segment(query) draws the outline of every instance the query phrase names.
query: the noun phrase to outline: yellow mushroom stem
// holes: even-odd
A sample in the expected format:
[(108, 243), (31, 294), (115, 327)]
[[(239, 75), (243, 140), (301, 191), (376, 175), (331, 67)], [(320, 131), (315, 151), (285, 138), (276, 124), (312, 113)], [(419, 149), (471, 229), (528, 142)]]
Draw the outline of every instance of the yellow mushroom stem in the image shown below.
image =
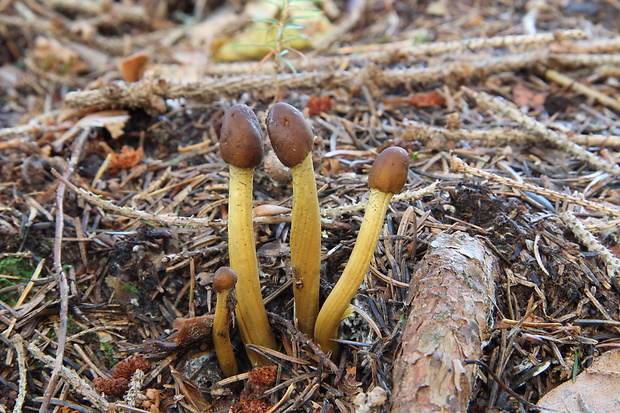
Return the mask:
[(291, 168), (293, 183), (293, 199), (291, 237), (290, 241), (291, 255), (291, 262), (293, 269), (293, 287), (295, 306), (295, 319), (298, 329), (309, 337), (313, 338), (316, 319), (319, 311), (319, 291), (321, 256), (321, 226), (316, 184), (311, 152), (301, 163)]
[[(237, 303), (236, 314), (242, 338), (245, 344), (254, 344), (273, 349), (277, 348), (276, 341), (267, 317), (261, 294), (256, 254), (255, 241), (252, 218), (252, 193), (254, 168), (240, 168), (230, 164), (229, 210), (228, 216), (229, 250), (230, 267), (237, 273), (238, 279), (236, 289)], [(248, 351), (248, 357), (253, 365), (260, 365), (265, 364), (265, 360), (253, 351)]]
[(345, 312), (360, 286), (366, 274), (378, 240), (386, 212), (393, 194), (384, 192), (373, 187), (370, 191), (369, 199), (356, 242), (348, 262), (340, 278), (324, 303), (318, 315), (315, 330), (315, 342), (320, 345), (324, 353), (332, 352), (332, 360), (337, 356), (338, 344), (332, 340), (338, 337), (338, 328)]
[(228, 299), (231, 289), (225, 289), (216, 293), (217, 298), (212, 333), (214, 346), (220, 367), (226, 377), (232, 376), (238, 374), (238, 368), (231, 343), (229, 331), (230, 315), (230, 309), (228, 305)]

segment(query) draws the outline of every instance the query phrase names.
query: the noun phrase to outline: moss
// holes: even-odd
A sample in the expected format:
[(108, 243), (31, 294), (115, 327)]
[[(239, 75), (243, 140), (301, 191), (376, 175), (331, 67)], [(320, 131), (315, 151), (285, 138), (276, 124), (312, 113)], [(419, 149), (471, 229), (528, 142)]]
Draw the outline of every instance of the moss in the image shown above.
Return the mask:
[[(29, 280), (34, 272), (34, 268), (30, 264), (27, 258), (21, 257), (8, 257), (0, 260), (0, 274), (6, 274), (14, 276), (19, 278), (23, 280)], [(11, 281), (4, 279), (0, 279), (0, 283), (3, 281)]]
[(110, 363), (111, 365), (115, 365), (119, 363), (119, 361), (115, 356), (115, 350), (114, 346), (110, 343), (106, 342), (100, 342), (101, 348), (106, 358)]
[(139, 295), (139, 289), (135, 286), (129, 283), (123, 283), (120, 288), (123, 290), (128, 292), (134, 295)]
[[(10, 278), (4, 277), (0, 277), (0, 288), (3, 288), (24, 283), (30, 280), (34, 272), (34, 268), (30, 264), (27, 258), (19, 257), (8, 257), (0, 260), (0, 274), (12, 276)], [(19, 291), (15, 289), (0, 295), (0, 299), (10, 305), (14, 305), (19, 296)]]

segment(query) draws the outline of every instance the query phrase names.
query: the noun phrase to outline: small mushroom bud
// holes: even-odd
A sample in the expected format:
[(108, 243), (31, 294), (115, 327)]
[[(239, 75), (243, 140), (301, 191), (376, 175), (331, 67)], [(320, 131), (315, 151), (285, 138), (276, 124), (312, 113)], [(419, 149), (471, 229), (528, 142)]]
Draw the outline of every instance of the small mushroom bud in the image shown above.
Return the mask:
[(321, 226), (316, 184), (312, 159), (313, 134), (310, 126), (300, 111), (285, 102), (273, 104), (266, 121), (268, 134), (276, 155), (283, 164), (291, 169), (293, 185), (293, 199), (290, 243), (293, 272), (293, 287), (295, 306), (295, 323), (301, 332), (312, 338), (319, 307), (319, 292), (321, 253)]
[[(230, 267), (236, 272), (238, 279), (236, 294), (238, 303), (236, 313), (242, 338), (245, 344), (255, 344), (272, 349), (276, 349), (276, 342), (268, 320), (261, 294), (252, 217), (252, 194), (254, 169), (261, 161), (263, 152), (260, 126), (254, 112), (245, 105), (234, 105), (225, 112), (220, 138), (220, 150), (222, 158), (230, 165), (228, 225)], [(252, 364), (263, 364), (265, 360), (250, 350), (248, 355)]]
[(339, 325), (345, 312), (360, 286), (368, 270), (379, 236), (390, 200), (394, 194), (400, 192), (406, 182), (409, 165), (409, 158), (407, 153), (403, 148), (393, 147), (385, 150), (377, 157), (370, 171), (369, 178), (370, 196), (356, 242), (348, 262), (340, 278), (330, 293), (320, 311), (316, 322), (315, 333), (315, 340), (326, 354), (332, 352), (332, 358), (336, 357), (338, 348), (337, 343), (332, 340), (337, 338)]
[(231, 314), (231, 310), (234, 306), (233, 300), (229, 301), (230, 293), (237, 281), (237, 277), (234, 271), (228, 267), (221, 267), (215, 273), (213, 279), (213, 289), (216, 293), (216, 306), (213, 324), (213, 338), (214, 346), (220, 367), (226, 377), (238, 374), (238, 369), (230, 338), (229, 329), (229, 325)]

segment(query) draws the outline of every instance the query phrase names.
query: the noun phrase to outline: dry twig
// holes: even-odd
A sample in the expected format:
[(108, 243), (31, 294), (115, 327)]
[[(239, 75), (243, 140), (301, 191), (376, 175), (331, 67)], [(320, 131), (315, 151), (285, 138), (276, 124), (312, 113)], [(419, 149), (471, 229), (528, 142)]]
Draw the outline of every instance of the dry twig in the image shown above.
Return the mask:
[(465, 173), (502, 184), (514, 189), (532, 192), (544, 196), (551, 200), (570, 203), (582, 206), (593, 211), (616, 217), (620, 217), (620, 210), (613, 209), (581, 198), (543, 188), (539, 186), (526, 183), (520, 183), (512, 179), (502, 177), (498, 175), (483, 171), (477, 168), (468, 165), (456, 156), (453, 156), (450, 161), (450, 169), (454, 172)]
[[(54, 244), (54, 276), (58, 284), (60, 299), (59, 322), (59, 329), (57, 332), (57, 347), (56, 356), (52, 373), (44, 393), (43, 401), (39, 411), (41, 413), (47, 413), (49, 404), (57, 383), (62, 368), (67, 335), (68, 313), (69, 289), (65, 272), (62, 265), (62, 244), (64, 225), (64, 200), (65, 184), (61, 182), (57, 185), (56, 194), (56, 222)], [(79, 136), (74, 143), (73, 150), (71, 158), (63, 175), (65, 178), (70, 176), (73, 172), (79, 161), (90, 131), (86, 128)]]
[(598, 170), (602, 170), (616, 176), (620, 176), (620, 167), (611, 163), (579, 146), (571, 141), (563, 135), (549, 129), (536, 120), (524, 114), (512, 103), (498, 97), (494, 97), (484, 92), (476, 92), (468, 88), (462, 88), (477, 101), (479, 105), (489, 110), (494, 111), (507, 117), (527, 128), (533, 131), (539, 136), (552, 144), (594, 167)]
[(584, 245), (589, 251), (598, 253), (599, 256), (604, 263), (610, 283), (620, 292), (620, 259), (616, 258), (609, 250), (597, 240), (591, 232), (587, 230), (585, 226), (569, 211), (564, 211), (559, 214), (559, 218)]

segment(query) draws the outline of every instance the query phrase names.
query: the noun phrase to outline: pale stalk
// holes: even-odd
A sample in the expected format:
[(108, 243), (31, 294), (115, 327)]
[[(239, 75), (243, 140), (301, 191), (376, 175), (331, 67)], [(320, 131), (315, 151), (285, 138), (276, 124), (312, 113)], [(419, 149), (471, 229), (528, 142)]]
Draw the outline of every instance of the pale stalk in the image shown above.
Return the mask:
[[(228, 225), (230, 267), (237, 273), (238, 279), (236, 287), (237, 301), (236, 314), (242, 338), (245, 344), (255, 344), (273, 349), (277, 348), (275, 338), (269, 323), (261, 295), (252, 218), (252, 202), (253, 168), (240, 168), (230, 165), (230, 179)], [(253, 365), (264, 364), (264, 360), (254, 352), (248, 350), (248, 355)]]
[(293, 183), (293, 201), (291, 237), (290, 241), (291, 253), (291, 262), (293, 269), (293, 288), (295, 304), (295, 319), (298, 329), (312, 339), (314, 335), (314, 329), (319, 307), (319, 293), (321, 254), (321, 226), (316, 184), (312, 159), (312, 152), (300, 164), (291, 168)]
[(332, 360), (337, 356), (338, 344), (332, 340), (338, 337), (338, 328), (342, 320), (343, 315), (359, 288), (366, 274), (378, 240), (386, 212), (393, 194), (384, 192), (373, 188), (370, 192), (370, 196), (356, 242), (348, 262), (340, 278), (320, 310), (316, 323), (315, 332), (315, 342), (320, 345), (324, 353), (332, 352)]
[(213, 343), (220, 367), (225, 376), (228, 377), (238, 374), (238, 368), (230, 339), (229, 327), (230, 315), (227, 302), (230, 290), (224, 290), (217, 293), (217, 299), (212, 330)]

